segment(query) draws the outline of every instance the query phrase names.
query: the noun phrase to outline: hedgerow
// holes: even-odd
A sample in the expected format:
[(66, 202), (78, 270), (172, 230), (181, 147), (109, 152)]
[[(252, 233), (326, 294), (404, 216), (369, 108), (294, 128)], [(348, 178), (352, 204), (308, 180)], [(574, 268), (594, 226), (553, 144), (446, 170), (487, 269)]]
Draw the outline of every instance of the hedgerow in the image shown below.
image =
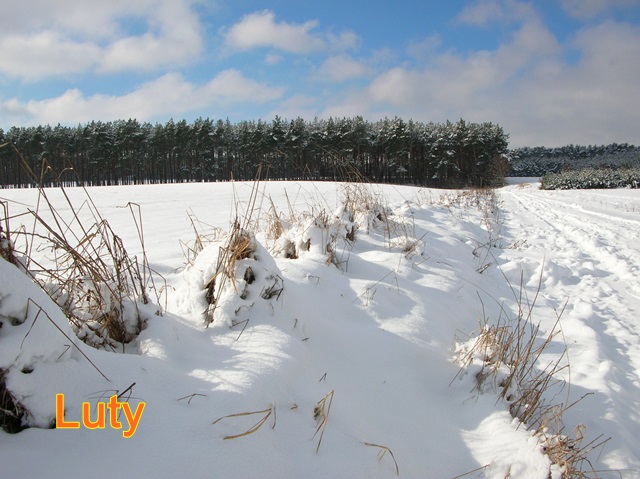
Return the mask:
[(600, 169), (588, 168), (575, 171), (567, 171), (559, 173), (549, 173), (543, 176), (541, 180), (541, 189), (553, 190), (554, 189), (601, 189), (624, 188), (640, 188), (640, 168), (619, 169), (615, 170), (611, 169)]

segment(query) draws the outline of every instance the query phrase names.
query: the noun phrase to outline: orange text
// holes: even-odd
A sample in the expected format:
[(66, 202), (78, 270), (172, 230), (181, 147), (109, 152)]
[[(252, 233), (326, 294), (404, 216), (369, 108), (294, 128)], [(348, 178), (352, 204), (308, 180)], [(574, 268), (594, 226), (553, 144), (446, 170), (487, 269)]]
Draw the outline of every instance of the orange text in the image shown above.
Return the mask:
[[(118, 402), (118, 396), (112, 395), (107, 403), (103, 402), (98, 402), (95, 417), (92, 417), (91, 410), (91, 404), (88, 402), (82, 402), (82, 413), (81, 417), (83, 426), (88, 429), (103, 429), (107, 427), (107, 415), (106, 410), (109, 409), (109, 419), (108, 426), (114, 429), (123, 429), (122, 434), (124, 438), (130, 438), (135, 434), (146, 405), (146, 402), (139, 402), (134, 412), (128, 402)], [(65, 420), (64, 394), (56, 394), (56, 428), (61, 429), (79, 429), (82, 422), (78, 421)], [(123, 422), (118, 419), (118, 412), (121, 408), (126, 422), (126, 430), (123, 426)]]

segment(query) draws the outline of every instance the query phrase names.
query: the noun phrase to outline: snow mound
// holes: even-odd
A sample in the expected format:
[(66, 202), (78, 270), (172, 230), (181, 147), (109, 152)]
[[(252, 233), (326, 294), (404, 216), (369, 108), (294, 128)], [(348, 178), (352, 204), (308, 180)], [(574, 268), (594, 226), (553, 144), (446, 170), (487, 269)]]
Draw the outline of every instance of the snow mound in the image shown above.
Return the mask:
[[(51, 381), (52, 377), (64, 376), (82, 371), (89, 374), (91, 367), (86, 358), (82, 357), (84, 346), (76, 337), (66, 317), (55, 302), (23, 272), (3, 259), (0, 259), (0, 377), (12, 398), (13, 404), (21, 414), (11, 419), (14, 428), (34, 427), (43, 428), (51, 427), (55, 420), (55, 414), (53, 398), (58, 391), (56, 381)], [(10, 411), (3, 414), (11, 416)]]
[[(137, 235), (121, 205), (134, 201), (142, 207), (147, 239), (147, 256), (166, 297), (166, 312), (161, 316), (149, 314), (145, 327), (122, 355), (92, 348), (77, 339), (57, 305), (18, 268), (0, 262), (0, 367), (5, 390), (25, 412), (24, 424), (47, 428), (53, 420), (55, 394), (64, 393), (66, 419), (79, 421), (83, 402), (90, 402), (91, 413), (114, 393), (133, 404), (147, 404), (134, 437), (125, 440), (115, 428), (66, 430), (27, 429), (16, 435), (0, 431), (0, 460), (3, 477), (103, 477), (113, 476), (112, 468), (95, 467), (114, 457), (130, 477), (229, 477), (425, 477), (560, 478), (562, 470), (550, 464), (549, 447), (584, 432), (584, 444), (613, 436), (591, 456), (595, 470), (615, 470), (610, 477), (640, 478), (640, 423), (636, 415), (640, 365), (638, 318), (640, 283), (637, 278), (639, 198), (636, 191), (552, 192), (514, 186), (499, 190), (487, 202), (476, 192), (443, 192), (396, 186), (380, 187), (388, 200), (353, 192), (347, 205), (342, 185), (267, 182), (262, 195), (273, 200), (274, 211), (243, 229), (215, 237), (180, 271), (180, 242), (191, 236), (192, 226), (183, 211), (189, 210), (217, 228), (229, 224), (228, 211), (210, 205), (253, 203), (253, 184), (201, 184), (98, 188), (91, 195), (127, 245), (134, 243)], [(512, 372), (505, 360), (480, 391), (477, 386), (495, 349), (472, 355), (468, 368), (461, 373), (452, 342), (464, 353), (473, 350), (484, 325), (497, 326), (518, 317), (518, 295), (524, 306), (536, 302), (532, 311), (542, 339), (548, 337), (561, 314), (562, 334), (553, 337), (538, 364), (552, 364), (568, 350), (571, 370), (561, 370), (559, 378), (572, 381), (555, 399), (572, 406), (563, 418), (566, 436), (537, 436), (511, 414), (509, 399), (499, 400), (500, 385)], [(34, 204), (33, 191), (10, 190), (15, 203)], [(506, 391), (518, 395), (524, 390), (514, 387)]]

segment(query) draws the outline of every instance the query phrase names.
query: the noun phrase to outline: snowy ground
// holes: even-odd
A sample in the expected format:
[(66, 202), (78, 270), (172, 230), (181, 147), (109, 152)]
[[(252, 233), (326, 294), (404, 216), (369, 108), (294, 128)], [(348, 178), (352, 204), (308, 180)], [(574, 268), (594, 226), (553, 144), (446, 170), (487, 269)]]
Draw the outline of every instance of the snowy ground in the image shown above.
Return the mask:
[[(91, 188), (91, 197), (132, 255), (142, 253), (127, 202), (141, 206), (147, 255), (153, 269), (165, 278), (162, 317), (149, 305), (147, 326), (124, 354), (95, 350), (79, 342), (77, 349), (52, 323), (73, 335), (60, 311), (15, 268), (0, 259), (0, 364), (9, 390), (31, 412), (30, 423), (45, 427), (55, 418), (55, 394), (65, 394), (65, 419), (80, 420), (82, 403), (104, 401), (135, 383), (126, 396), (132, 405), (147, 403), (134, 437), (125, 440), (120, 429), (76, 430), (29, 428), (13, 436), (0, 431), (0, 477), (207, 477), (269, 478), (292, 477), (396, 477), (412, 478), (478, 477), (547, 478), (550, 462), (531, 433), (511, 418), (508, 407), (489, 386), (479, 395), (471, 374), (458, 375), (453, 348), (478, 332), (481, 322), (517, 314), (516, 292), (531, 300), (540, 289), (532, 315), (542, 334), (552, 328), (562, 310), (561, 331), (544, 355), (551, 361), (566, 349), (569, 366), (559, 374), (570, 383), (556, 400), (566, 404), (588, 395), (564, 414), (566, 433), (584, 423), (586, 442), (599, 436), (612, 439), (589, 455), (599, 478), (640, 478), (640, 191), (540, 191), (535, 184), (511, 185), (497, 191), (498, 210), (484, 212), (454, 192), (390, 186), (370, 188), (390, 209), (386, 222), (360, 216), (353, 243), (343, 238), (351, 225), (339, 206), (344, 187), (333, 183), (261, 183), (256, 207), (268, 212), (271, 199), (284, 219), (294, 212), (310, 212), (284, 234), (297, 248), (297, 259), (285, 258), (282, 242), (258, 233), (255, 256), (237, 262), (238, 281), (223, 292), (211, 326), (203, 325), (204, 283), (214, 267), (219, 243), (204, 250), (193, 265), (185, 269), (184, 244), (195, 239), (189, 215), (203, 223), (202, 234), (216, 226), (228, 230), (236, 202), (242, 215), (252, 190), (252, 184), (197, 184)], [(13, 216), (36, 204), (35, 190), (0, 190)], [(337, 266), (327, 262), (326, 244), (333, 230), (339, 236), (333, 244)], [(318, 213), (324, 210), (337, 229), (318, 227)], [(261, 427), (250, 435), (224, 440), (241, 434), (268, 415)], [(60, 191), (48, 192), (60, 210), (64, 209)], [(68, 192), (81, 205), (84, 192), (71, 188)], [(256, 274), (251, 284), (242, 279), (247, 266)], [(29, 220), (26, 216), (11, 219), (12, 229)], [(102, 377), (78, 350), (82, 350), (109, 380)], [(264, 295), (279, 280), (280, 294)], [(326, 408), (313, 418), (318, 402)], [(259, 411), (252, 416), (224, 416)]]

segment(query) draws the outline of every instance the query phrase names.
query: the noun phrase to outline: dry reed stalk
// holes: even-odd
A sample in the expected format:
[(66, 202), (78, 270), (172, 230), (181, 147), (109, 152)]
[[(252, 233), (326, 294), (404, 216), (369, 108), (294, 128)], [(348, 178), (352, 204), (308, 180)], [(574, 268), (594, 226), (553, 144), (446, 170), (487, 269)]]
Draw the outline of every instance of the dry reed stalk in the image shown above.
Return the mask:
[(261, 426), (262, 426), (272, 414), (274, 418), (272, 429), (274, 429), (276, 425), (276, 417), (275, 406), (272, 406), (267, 409), (259, 411), (237, 413), (224, 416), (217, 419), (211, 424), (214, 425), (224, 419), (229, 418), (241, 417), (254, 415), (261, 414), (265, 415), (255, 424), (247, 430), (245, 432), (233, 435), (229, 435), (222, 438), (225, 440), (234, 439), (246, 436), (251, 434), (259, 430)]
[(219, 304), (219, 300), (227, 281), (231, 280), (233, 287), (237, 294), (237, 288), (235, 282), (236, 262), (253, 256), (256, 246), (251, 234), (249, 233), (253, 215), (255, 211), (259, 192), (260, 177), (262, 170), (259, 166), (252, 188), (242, 221), (239, 219), (238, 208), (239, 201), (235, 201), (235, 216), (232, 222), (231, 230), (224, 245), (220, 247), (215, 272), (211, 278), (205, 282), (206, 297), (209, 304), (206, 313), (206, 326), (210, 325), (215, 320), (215, 312)]
[[(52, 324), (66, 339), (70, 341), (70, 344), (76, 348), (80, 353), (93, 367), (103, 378), (110, 382), (110, 380), (96, 365), (82, 350), (62, 329), (49, 315), (43, 308), (30, 298), (29, 299), (27, 305), (27, 311), (26, 315), (28, 318), (29, 305), (34, 304), (38, 308), (38, 312), (35, 317), (32, 325), (29, 331), (30, 331), (38, 317), (41, 311)], [(29, 333), (28, 331), (27, 334), (23, 340), (23, 341)]]
[(388, 452), (394, 463), (396, 471), (396, 475), (399, 476), (399, 467), (397, 462), (393, 453), (388, 447), (371, 443), (365, 442), (363, 443), (367, 446), (374, 447), (380, 449), (378, 453), (378, 460), (381, 461)]
[(187, 404), (190, 404), (192, 400), (196, 397), (207, 397), (206, 395), (198, 393), (194, 393), (177, 399), (177, 401), (182, 401), (180, 400), (188, 399)]
[(12, 264), (17, 266), (18, 262), (16, 255), (14, 243), (11, 238), (12, 233), (10, 229), (8, 203), (4, 201), (0, 201), (4, 214), (3, 218), (4, 222), (4, 225), (0, 223), (0, 257)]
[[(74, 247), (65, 237), (38, 214), (34, 212), (39, 224), (47, 230), (52, 248), (56, 252), (55, 267), (40, 270), (38, 276), (42, 278), (45, 284), (55, 284), (54, 289), (49, 291), (55, 298), (66, 297), (66, 301), (60, 304), (72, 323), (79, 328), (86, 326), (100, 337), (108, 337), (119, 343), (129, 342), (138, 334), (142, 327), (142, 322), (138, 308), (138, 301), (147, 302), (145, 279), (152, 277), (150, 273), (141, 274), (140, 266), (136, 259), (129, 257), (120, 238), (115, 234), (105, 219), (89, 228), (83, 228), (85, 234)], [(125, 322), (125, 307), (131, 305), (137, 318), (137, 324), (134, 331), (130, 331)], [(93, 323), (99, 324), (97, 328), (92, 326)]]
[(558, 404), (548, 404), (546, 400), (552, 389), (559, 389), (554, 398), (567, 386), (567, 381), (558, 378), (558, 374), (569, 367), (566, 347), (557, 359), (541, 367), (541, 357), (561, 331), (560, 321), (564, 308), (557, 315), (556, 322), (546, 336), (540, 337), (540, 326), (532, 323), (533, 310), (539, 294), (542, 282), (542, 270), (533, 300), (529, 301), (524, 290), (522, 277), (519, 292), (511, 287), (518, 309), (516, 319), (507, 322), (501, 314), (496, 325), (489, 326), (486, 317), (480, 333), (470, 349), (457, 358), (465, 369), (478, 357), (482, 362), (481, 370), (475, 376), (475, 389), (482, 393), (483, 386), (491, 376), (494, 380), (494, 386), (499, 373), (506, 370), (506, 374), (497, 385), (499, 389), (498, 398), (503, 399), (509, 404), (509, 413), (537, 437), (551, 463), (562, 469), (562, 479), (580, 479), (589, 477), (582, 467), (585, 463), (594, 471), (586, 455), (604, 445), (608, 440), (601, 441), (600, 436), (587, 444), (583, 444), (584, 426), (580, 425), (567, 437), (563, 433), (562, 415), (587, 395), (570, 404), (567, 402)]
[(315, 407), (313, 412), (314, 418), (318, 423), (318, 425), (314, 434), (314, 438), (320, 431), (320, 434), (316, 449), (316, 453), (318, 453), (320, 448), (325, 430), (329, 415), (331, 407), (334, 394), (334, 389), (328, 393), (319, 401)]
[(225, 244), (219, 248), (219, 252), (215, 272), (213, 276), (205, 283), (206, 295), (209, 305), (207, 312), (207, 325), (214, 321), (214, 315), (219, 303), (220, 297), (227, 281), (231, 280), (234, 289), (237, 291), (235, 280), (236, 263), (240, 260), (252, 257), (255, 252), (256, 246), (250, 234), (241, 227), (237, 217), (232, 226), (231, 232)]
[(278, 213), (272, 198), (269, 197), (270, 206), (267, 212), (267, 217), (266, 236), (268, 239), (275, 240), (279, 239), (284, 233), (284, 228), (283, 223)]
[[(142, 263), (135, 257), (129, 256), (121, 240), (101, 215), (87, 189), (83, 187), (85, 198), (78, 208), (62, 184), (58, 181), (69, 214), (63, 215), (49, 197), (45, 188), (39, 186), (36, 207), (28, 210), (33, 219), (31, 232), (22, 231), (21, 235), (25, 237), (25, 270), (60, 306), (79, 333), (85, 328), (93, 338), (86, 336), (84, 340), (95, 345), (113, 347), (111, 340), (121, 343), (130, 342), (144, 326), (138, 307), (138, 303), (149, 304), (147, 289), (154, 290), (159, 305), (159, 293), (155, 285), (152, 272), (146, 254), (140, 206), (130, 203), (126, 206), (130, 209), (142, 248)], [(46, 266), (32, 255), (36, 242), (53, 253), (51, 264)], [(53, 170), (45, 160), (42, 164), (40, 179), (33, 171), (17, 150), (24, 170), (40, 186), (43, 173)], [(48, 219), (44, 215), (45, 207), (48, 211)], [(85, 225), (88, 217), (90, 226)]]

